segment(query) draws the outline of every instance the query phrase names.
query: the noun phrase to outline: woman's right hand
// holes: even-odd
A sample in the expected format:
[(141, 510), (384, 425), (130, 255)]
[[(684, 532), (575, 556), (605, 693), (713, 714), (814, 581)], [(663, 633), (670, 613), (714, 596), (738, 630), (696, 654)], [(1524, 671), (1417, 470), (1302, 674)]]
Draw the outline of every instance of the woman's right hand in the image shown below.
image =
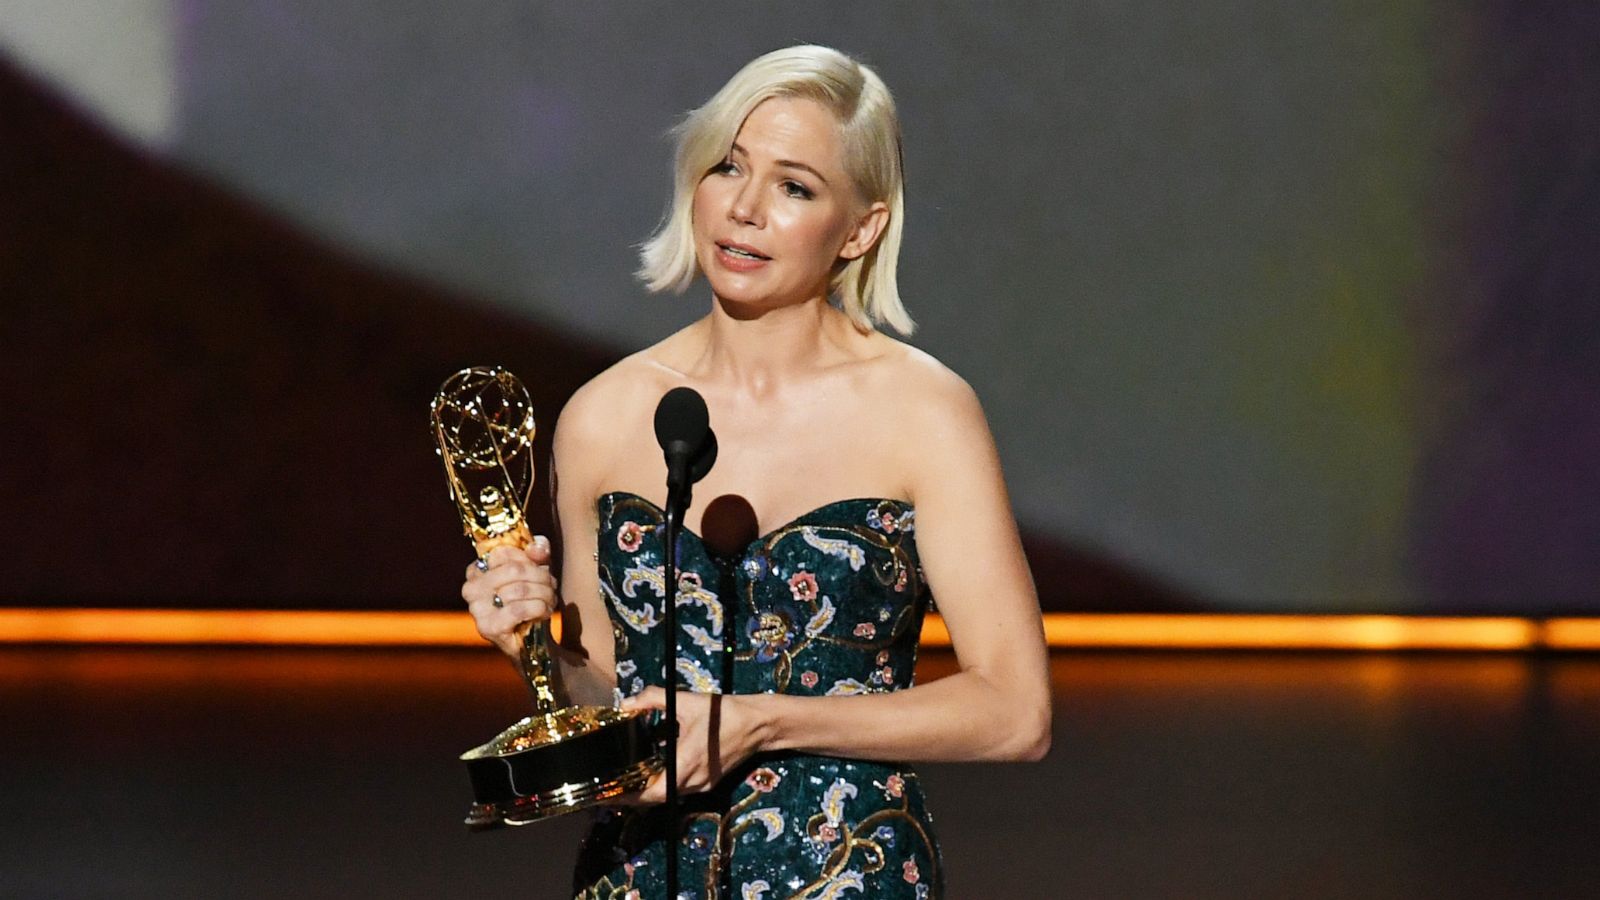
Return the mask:
[(524, 549), (504, 546), (493, 549), (487, 556), (468, 565), (461, 593), (474, 620), (478, 633), (514, 659), (520, 658), (524, 625), (551, 617), (559, 605), (556, 579), (550, 569), (551, 549), (549, 539), (537, 535)]

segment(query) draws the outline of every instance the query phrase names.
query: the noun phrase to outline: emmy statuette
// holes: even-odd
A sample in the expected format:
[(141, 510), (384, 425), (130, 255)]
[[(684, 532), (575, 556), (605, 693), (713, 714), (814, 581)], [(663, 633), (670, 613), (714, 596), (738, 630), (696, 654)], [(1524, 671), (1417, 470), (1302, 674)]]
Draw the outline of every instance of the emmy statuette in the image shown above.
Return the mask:
[[(649, 717), (605, 707), (568, 705), (551, 647), (549, 621), (543, 620), (526, 629), (518, 666), (533, 696), (534, 712), (486, 743), (463, 754), (475, 796), (464, 823), (473, 830), (525, 824), (591, 806), (644, 787), (663, 766)], [(448, 482), (466, 533), (480, 557), (500, 546), (525, 547), (532, 539), (524, 514), (534, 481), (533, 441), (536, 429), (528, 393), (515, 376), (500, 367), (474, 367), (457, 372), (444, 382), (430, 407), (431, 419)]]

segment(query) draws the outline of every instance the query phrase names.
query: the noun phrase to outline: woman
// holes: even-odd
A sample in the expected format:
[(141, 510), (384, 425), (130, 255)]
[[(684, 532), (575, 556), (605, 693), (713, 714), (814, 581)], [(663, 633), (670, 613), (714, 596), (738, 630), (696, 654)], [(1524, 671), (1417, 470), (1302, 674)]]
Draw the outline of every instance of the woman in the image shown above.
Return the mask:
[[(750, 63), (680, 127), (673, 210), (643, 251), (642, 276), (653, 290), (682, 289), (703, 273), (713, 293), (709, 315), (598, 376), (574, 395), (557, 422), (553, 459), (565, 566), (559, 600), (543, 538), (525, 552), (502, 548), (470, 568), (462, 591), (481, 633), (516, 658), (516, 627), (565, 605), (567, 683), (576, 701), (652, 710), (663, 707), (660, 526), (665, 468), (651, 432), (654, 407), (667, 389), (688, 384), (705, 397), (722, 453), (695, 493), (679, 554), (680, 684), (679, 780), (686, 814), (675, 830), (665, 820), (660, 778), (627, 806), (604, 813), (585, 844), (576, 881), (581, 897), (661, 897), (666, 835), (677, 832), (683, 890), (705, 897), (938, 897), (942, 880), (938, 850), (911, 761), (1038, 760), (1050, 741), (1049, 680), (1037, 604), (987, 425), (971, 388), (932, 358), (875, 330), (879, 324), (912, 330), (896, 291), (895, 265), (904, 217), (899, 132), (891, 97), (874, 72), (835, 50), (804, 45), (770, 53)], [(956, 675), (911, 688), (917, 638), (930, 595), (937, 597), (961, 666)]]

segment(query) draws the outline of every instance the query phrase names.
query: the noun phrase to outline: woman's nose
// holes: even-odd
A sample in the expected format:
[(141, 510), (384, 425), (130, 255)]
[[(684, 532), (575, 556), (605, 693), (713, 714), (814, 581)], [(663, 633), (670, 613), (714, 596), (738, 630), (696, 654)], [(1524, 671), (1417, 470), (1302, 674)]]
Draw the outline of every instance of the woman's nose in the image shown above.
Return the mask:
[(759, 191), (752, 180), (744, 180), (733, 195), (729, 208), (730, 219), (741, 224), (747, 224), (759, 227), (762, 213)]

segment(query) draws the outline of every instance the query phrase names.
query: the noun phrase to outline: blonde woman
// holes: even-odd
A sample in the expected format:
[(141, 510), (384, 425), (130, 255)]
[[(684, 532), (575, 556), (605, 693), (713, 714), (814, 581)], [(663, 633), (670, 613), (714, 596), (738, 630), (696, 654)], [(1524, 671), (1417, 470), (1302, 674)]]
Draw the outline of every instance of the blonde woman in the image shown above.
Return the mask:
[[(660, 230), (644, 245), (642, 279), (654, 290), (683, 290), (703, 275), (712, 295), (706, 317), (610, 368), (575, 394), (556, 424), (554, 462), (564, 564), (559, 595), (544, 539), (527, 551), (496, 550), (485, 572), (470, 566), (463, 594), (482, 634), (515, 658), (517, 626), (561, 607), (573, 651), (562, 663), (575, 699), (646, 710), (663, 707), (661, 533), (665, 467), (652, 435), (652, 412), (666, 390), (689, 385), (705, 397), (722, 452), (695, 494), (679, 549), (679, 765), (683, 816), (667, 822), (660, 779), (630, 803), (601, 814), (582, 850), (575, 884), (579, 897), (664, 898), (665, 853), (676, 847), (684, 896), (729, 898), (940, 897), (943, 877), (937, 840), (912, 761), (1038, 760), (1050, 743), (1049, 679), (1037, 602), (985, 418), (969, 385), (934, 359), (878, 330), (912, 331), (894, 276), (904, 217), (899, 127), (890, 93), (872, 70), (834, 49), (801, 45), (753, 60), (679, 127), (674, 203)], [(920, 625), (933, 596), (949, 628), (961, 670), (932, 684), (912, 684)]]

